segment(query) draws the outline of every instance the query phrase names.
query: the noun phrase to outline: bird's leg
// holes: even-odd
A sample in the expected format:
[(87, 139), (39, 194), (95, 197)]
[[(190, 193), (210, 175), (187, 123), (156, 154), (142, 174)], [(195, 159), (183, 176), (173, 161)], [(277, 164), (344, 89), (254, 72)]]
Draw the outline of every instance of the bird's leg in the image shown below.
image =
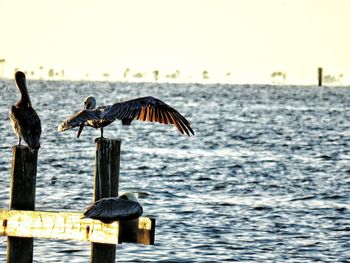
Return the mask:
[(103, 127), (101, 127), (101, 138), (103, 138)]
[(20, 146), (21, 144), (21, 137), (19, 137), (18, 145)]

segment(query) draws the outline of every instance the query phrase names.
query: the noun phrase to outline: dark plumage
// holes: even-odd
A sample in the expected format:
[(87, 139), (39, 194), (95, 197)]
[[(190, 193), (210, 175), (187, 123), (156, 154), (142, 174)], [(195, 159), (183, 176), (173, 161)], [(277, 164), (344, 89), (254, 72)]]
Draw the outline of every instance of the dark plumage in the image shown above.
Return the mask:
[(96, 107), (96, 100), (92, 95), (84, 99), (85, 109), (78, 112), (70, 117), (59, 125), (58, 130), (61, 132), (79, 126), (77, 137), (79, 137), (84, 126), (90, 126), (96, 128), (101, 128), (101, 137), (103, 137), (103, 128), (117, 119), (121, 120), (123, 125), (130, 125), (133, 120), (138, 120), (150, 122), (156, 122), (164, 124), (173, 124), (182, 134), (195, 135), (188, 121), (176, 110), (162, 101), (153, 97), (144, 97), (118, 103), (112, 105)]
[(105, 223), (111, 223), (115, 221), (138, 219), (143, 213), (143, 207), (139, 204), (135, 195), (131, 193), (127, 193), (118, 197), (103, 198), (95, 202), (94, 204), (87, 208), (83, 218), (87, 218), (96, 219), (101, 221)]
[(18, 145), (21, 145), (21, 139), (23, 139), (31, 149), (40, 149), (41, 122), (36, 112), (32, 107), (27, 89), (25, 74), (23, 72), (17, 71), (15, 75), (15, 79), (17, 87), (20, 92), (21, 96), (17, 103), (11, 107), (10, 112), (10, 118), (13, 128), (19, 139)]

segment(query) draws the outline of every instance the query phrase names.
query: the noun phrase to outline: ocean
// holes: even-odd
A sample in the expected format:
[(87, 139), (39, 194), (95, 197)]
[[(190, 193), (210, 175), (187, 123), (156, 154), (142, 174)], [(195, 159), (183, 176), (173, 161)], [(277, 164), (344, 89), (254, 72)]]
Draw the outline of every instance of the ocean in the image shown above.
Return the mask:
[[(122, 126), (119, 120), (104, 128), (104, 137), (122, 139), (122, 148), (119, 192), (141, 192), (140, 201), (144, 209), (144, 216), (156, 217), (156, 234), (154, 246), (149, 246), (125, 243), (117, 246), (116, 262), (348, 262), (350, 256), (350, 87), (344, 87), (194, 84), (49, 81), (28, 80), (28, 87), (33, 106), (40, 116), (43, 128), (37, 173), (36, 210), (59, 211), (83, 211), (92, 202), (95, 145), (94, 141), (100, 134), (99, 130), (85, 128), (80, 138), (76, 139), (76, 130), (69, 130), (63, 133), (56, 132), (58, 124), (83, 107), (83, 99), (89, 95), (95, 95), (99, 106), (143, 96), (154, 96), (174, 107), (189, 120), (196, 136), (190, 137), (182, 135), (172, 126), (134, 121), (131, 126)], [(9, 109), (20, 97), (13, 80), (0, 80), (0, 89), (2, 97), (0, 101), (0, 206), (8, 209), (12, 152), (10, 148), (18, 142), (12, 130), (8, 116)], [(91, 244), (71, 241), (36, 239), (34, 247), (34, 262), (89, 262)], [(4, 262), (6, 257), (6, 237), (0, 237), (0, 262)]]

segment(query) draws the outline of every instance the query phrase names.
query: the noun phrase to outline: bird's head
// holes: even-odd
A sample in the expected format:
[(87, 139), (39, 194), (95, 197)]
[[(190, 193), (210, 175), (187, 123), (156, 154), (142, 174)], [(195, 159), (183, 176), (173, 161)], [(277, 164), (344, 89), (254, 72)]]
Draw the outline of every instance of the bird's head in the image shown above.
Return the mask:
[(26, 90), (27, 86), (26, 85), (26, 78), (24, 73), (20, 71), (17, 71), (15, 74), (15, 79), (17, 86), (18, 87), (20, 91)]
[(25, 81), (25, 74), (23, 72), (19, 71), (18, 70), (15, 74), (15, 78), (16, 80), (20, 80), (24, 79)]
[(84, 99), (84, 108), (87, 109), (94, 109), (96, 106), (96, 100), (94, 96), (88, 96), (88, 97)]
[(131, 201), (138, 202), (138, 201), (137, 197), (135, 193), (127, 192), (125, 193), (124, 193), (118, 197), (120, 198)]
[(31, 104), (27, 89), (26, 78), (25, 74), (23, 72), (19, 71), (18, 70), (15, 74), (15, 80), (17, 87), (19, 90), (21, 94), (21, 99), (17, 102), (16, 106), (23, 105), (27, 105), (31, 108)]

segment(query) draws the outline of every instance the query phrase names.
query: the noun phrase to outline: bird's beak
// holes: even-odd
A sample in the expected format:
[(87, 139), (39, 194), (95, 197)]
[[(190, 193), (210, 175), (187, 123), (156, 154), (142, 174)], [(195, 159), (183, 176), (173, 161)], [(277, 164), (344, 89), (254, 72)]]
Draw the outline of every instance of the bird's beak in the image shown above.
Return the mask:
[(84, 124), (81, 124), (77, 133), (77, 138), (79, 138), (82, 131), (84, 127)]

